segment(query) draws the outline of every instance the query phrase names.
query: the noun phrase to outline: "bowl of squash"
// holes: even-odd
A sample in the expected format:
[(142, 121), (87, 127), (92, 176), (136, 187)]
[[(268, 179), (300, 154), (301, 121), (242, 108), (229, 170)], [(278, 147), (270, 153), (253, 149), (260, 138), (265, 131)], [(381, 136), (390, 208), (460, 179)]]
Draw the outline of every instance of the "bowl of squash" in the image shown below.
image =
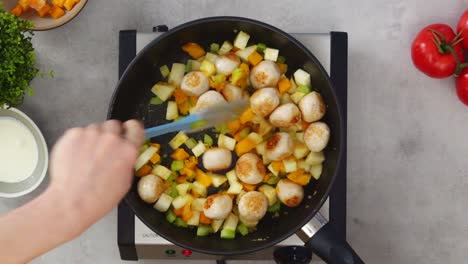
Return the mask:
[(33, 26), (32, 30), (40, 31), (53, 29), (62, 26), (77, 16), (87, 3), (87, 0), (4, 0), (4, 8), (13, 14), (24, 19), (32, 22), (34, 26)]

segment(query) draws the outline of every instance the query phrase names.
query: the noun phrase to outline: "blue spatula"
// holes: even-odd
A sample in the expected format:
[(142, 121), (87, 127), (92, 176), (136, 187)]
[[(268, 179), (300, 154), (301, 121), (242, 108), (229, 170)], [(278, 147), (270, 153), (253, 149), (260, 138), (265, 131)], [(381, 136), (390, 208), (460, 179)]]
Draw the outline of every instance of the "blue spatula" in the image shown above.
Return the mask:
[(177, 131), (184, 131), (188, 133), (194, 132), (226, 123), (235, 119), (248, 107), (248, 100), (239, 100), (232, 102), (214, 105), (214, 106), (206, 108), (198, 112), (192, 114), (178, 121), (150, 128), (145, 130), (146, 138), (150, 138)]

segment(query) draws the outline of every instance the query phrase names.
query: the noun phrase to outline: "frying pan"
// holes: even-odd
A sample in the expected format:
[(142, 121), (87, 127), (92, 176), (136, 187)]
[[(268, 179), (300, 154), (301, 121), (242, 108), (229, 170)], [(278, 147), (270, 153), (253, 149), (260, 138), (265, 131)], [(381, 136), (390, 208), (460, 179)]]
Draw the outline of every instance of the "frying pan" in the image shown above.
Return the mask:
[[(305, 199), (298, 208), (282, 207), (280, 217), (273, 217), (268, 213), (257, 226), (257, 231), (244, 236), (237, 235), (234, 240), (223, 240), (217, 235), (197, 237), (194, 230), (175, 227), (166, 220), (164, 214), (158, 212), (139, 198), (136, 188), (136, 179), (124, 200), (134, 212), (148, 227), (161, 236), (176, 245), (202, 253), (225, 256), (251, 253), (274, 245), (301, 230), (317, 213), (326, 200), (337, 173), (339, 161), (343, 158), (343, 125), (342, 112), (328, 75), (314, 55), (290, 35), (270, 25), (254, 20), (237, 17), (211, 17), (188, 22), (172, 29), (151, 42), (133, 59), (118, 83), (109, 107), (108, 119), (126, 120), (134, 118), (142, 120), (146, 128), (165, 123), (165, 106), (149, 106), (148, 102), (152, 96), (150, 89), (156, 82), (162, 80), (159, 70), (160, 66), (177, 62), (185, 63), (189, 56), (181, 50), (181, 46), (188, 42), (196, 42), (205, 47), (212, 43), (221, 43), (225, 40), (233, 40), (238, 29), (250, 33), (252, 43), (260, 42), (280, 50), (281, 55), (287, 59), (288, 71), (286, 75), (290, 76), (297, 69), (302, 68), (311, 74), (312, 87), (321, 93), (327, 105), (327, 113), (323, 119), (329, 126), (331, 130), (330, 142), (324, 152), (326, 157), (321, 177), (305, 186)], [(316, 254), (329, 263), (364, 263), (349, 245), (337, 237), (327, 223), (312, 238), (306, 237), (306, 246), (312, 248)], [(162, 144), (163, 149), (170, 149), (167, 144), (175, 134), (171, 134), (152, 139)]]

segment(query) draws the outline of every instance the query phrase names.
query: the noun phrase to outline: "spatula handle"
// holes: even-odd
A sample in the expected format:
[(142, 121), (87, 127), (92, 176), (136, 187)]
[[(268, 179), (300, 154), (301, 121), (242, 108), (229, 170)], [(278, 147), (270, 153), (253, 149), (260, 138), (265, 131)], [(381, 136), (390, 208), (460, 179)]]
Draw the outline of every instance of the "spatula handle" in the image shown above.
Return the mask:
[(195, 114), (192, 114), (178, 121), (169, 123), (154, 127), (146, 129), (145, 128), (145, 132), (146, 138), (151, 138), (159, 136), (165, 134), (178, 131), (186, 131), (191, 129), (191, 125), (196, 122), (200, 120), (199, 116)]

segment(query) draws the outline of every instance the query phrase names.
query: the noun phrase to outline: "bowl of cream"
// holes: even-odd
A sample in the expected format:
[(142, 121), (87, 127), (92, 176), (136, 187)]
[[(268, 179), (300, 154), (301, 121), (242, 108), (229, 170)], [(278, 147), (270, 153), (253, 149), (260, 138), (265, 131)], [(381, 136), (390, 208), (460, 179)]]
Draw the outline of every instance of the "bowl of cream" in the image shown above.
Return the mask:
[(0, 197), (16, 197), (24, 195), (31, 192), (38, 187), (45, 177), (48, 167), (48, 150), (46, 142), (41, 132), (35, 123), (25, 114), (16, 108), (0, 109)]

